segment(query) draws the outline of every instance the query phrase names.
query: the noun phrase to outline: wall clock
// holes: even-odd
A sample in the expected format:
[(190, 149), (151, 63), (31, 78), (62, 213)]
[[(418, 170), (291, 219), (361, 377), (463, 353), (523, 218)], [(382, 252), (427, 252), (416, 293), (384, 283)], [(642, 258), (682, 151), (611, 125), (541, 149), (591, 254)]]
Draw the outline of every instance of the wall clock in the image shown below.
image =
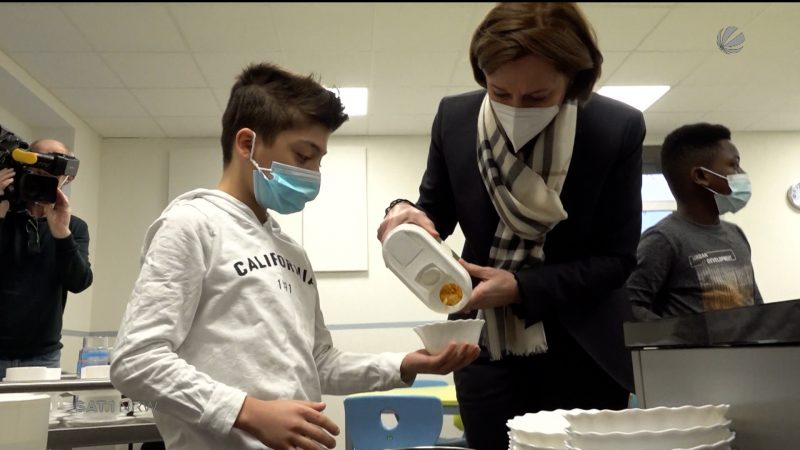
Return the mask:
[(800, 210), (800, 181), (790, 187), (787, 193), (789, 203), (796, 209)]

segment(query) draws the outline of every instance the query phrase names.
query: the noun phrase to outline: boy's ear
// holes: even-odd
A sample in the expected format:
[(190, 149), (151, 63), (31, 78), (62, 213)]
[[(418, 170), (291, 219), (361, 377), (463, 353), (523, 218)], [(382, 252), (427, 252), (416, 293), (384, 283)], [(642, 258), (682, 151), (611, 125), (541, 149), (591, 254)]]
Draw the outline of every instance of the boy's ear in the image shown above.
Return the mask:
[(690, 177), (692, 182), (701, 186), (709, 187), (711, 183), (709, 177), (709, 173), (699, 167), (691, 167)]
[(245, 160), (249, 160), (250, 156), (250, 151), (253, 146), (254, 132), (248, 128), (242, 128), (235, 134), (233, 153), (235, 157), (242, 158)]

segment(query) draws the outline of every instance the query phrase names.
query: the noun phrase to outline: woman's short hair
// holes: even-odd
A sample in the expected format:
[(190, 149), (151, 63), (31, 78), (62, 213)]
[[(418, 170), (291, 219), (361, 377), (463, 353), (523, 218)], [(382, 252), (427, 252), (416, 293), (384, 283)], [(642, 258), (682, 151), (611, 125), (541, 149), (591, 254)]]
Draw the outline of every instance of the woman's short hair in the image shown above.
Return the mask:
[(475, 79), (481, 86), (486, 87), (486, 74), (490, 74), (504, 64), (531, 54), (539, 56), (551, 63), (555, 69), (569, 77), (572, 81), (566, 92), (566, 99), (575, 99), (584, 102), (590, 98), (595, 83), (600, 77), (603, 58), (597, 46), (595, 34), (591, 26), (575, 3), (557, 3), (500, 3), (491, 10), (474, 32), (470, 47), (470, 59)]

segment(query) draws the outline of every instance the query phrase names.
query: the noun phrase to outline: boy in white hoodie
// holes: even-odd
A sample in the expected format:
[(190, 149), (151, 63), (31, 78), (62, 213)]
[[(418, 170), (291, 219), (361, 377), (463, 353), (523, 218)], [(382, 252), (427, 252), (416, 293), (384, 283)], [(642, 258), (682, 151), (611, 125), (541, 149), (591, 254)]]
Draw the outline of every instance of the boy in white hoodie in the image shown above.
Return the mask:
[(154, 417), (168, 449), (291, 449), (318, 450), (321, 445), (333, 449), (339, 429), (323, 412), (322, 393), (340, 395), (409, 385), (418, 373), (444, 374), (465, 366), (478, 356), (478, 346), (452, 343), (445, 352), (434, 356), (422, 350), (406, 354), (355, 354), (335, 349), (321, 313), (315, 277), (305, 251), (280, 229), (268, 210), (286, 214), (301, 211), (305, 203), (316, 198), (320, 182), (319, 167), (330, 135), (348, 118), (339, 99), (309, 77), (296, 76), (268, 63), (248, 66), (233, 86), (222, 123), (223, 174), (216, 190), (198, 189), (177, 197), (151, 226), (145, 237), (141, 270), (126, 311), (112, 356), (111, 379), (116, 388), (136, 399), (154, 404)]

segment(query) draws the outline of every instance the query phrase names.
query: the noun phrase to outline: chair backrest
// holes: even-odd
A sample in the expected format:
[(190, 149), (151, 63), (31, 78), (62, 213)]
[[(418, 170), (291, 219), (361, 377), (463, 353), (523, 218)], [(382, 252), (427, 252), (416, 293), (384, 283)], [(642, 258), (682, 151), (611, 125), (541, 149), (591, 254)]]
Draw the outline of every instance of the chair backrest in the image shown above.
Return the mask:
[(441, 386), (445, 386), (449, 384), (446, 380), (430, 379), (421, 379), (417, 378), (414, 382), (411, 387), (420, 387)]
[[(344, 402), (347, 449), (364, 450), (380, 450), (411, 446), (434, 445), (442, 430), (443, 418), (443, 411), (441, 400), (435, 396), (411, 395), (370, 395), (346, 397)], [(397, 424), (394, 428), (387, 429), (382, 422), (382, 413), (395, 413)]]

